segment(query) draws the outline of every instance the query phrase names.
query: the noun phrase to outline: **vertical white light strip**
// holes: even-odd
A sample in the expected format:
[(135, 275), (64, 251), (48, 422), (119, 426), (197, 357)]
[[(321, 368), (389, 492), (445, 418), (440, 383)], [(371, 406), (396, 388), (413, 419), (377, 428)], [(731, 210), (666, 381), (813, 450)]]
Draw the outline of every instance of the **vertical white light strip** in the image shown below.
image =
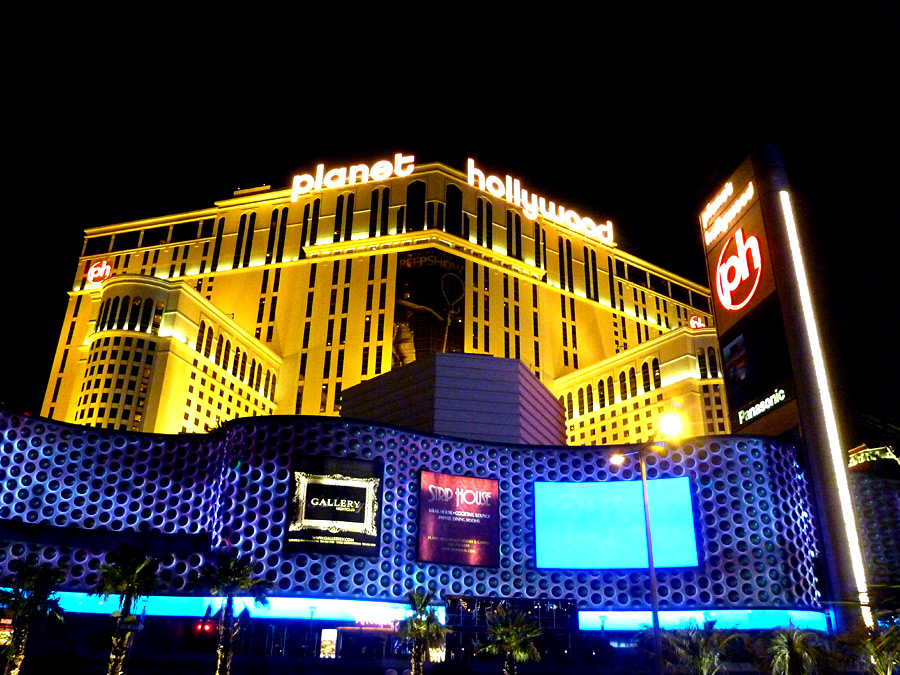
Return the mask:
[(780, 196), (803, 314), (813, 360), (817, 386), (821, 402), (847, 540), (849, 545), (852, 567), (862, 611), (863, 619), (868, 628), (874, 625), (870, 607), (865, 573), (845, 466), (837, 429), (832, 400), (823, 357), (798, 235), (788, 192), (780, 191)]

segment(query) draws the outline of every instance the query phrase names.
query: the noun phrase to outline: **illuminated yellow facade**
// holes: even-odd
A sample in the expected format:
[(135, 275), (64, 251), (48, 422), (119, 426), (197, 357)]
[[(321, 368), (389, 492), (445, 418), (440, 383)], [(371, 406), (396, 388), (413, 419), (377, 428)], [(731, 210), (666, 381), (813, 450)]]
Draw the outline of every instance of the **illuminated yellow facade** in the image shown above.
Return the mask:
[(501, 186), (489, 176), (484, 190), (467, 174), (439, 164), (415, 165), (409, 157), (396, 171), (373, 167), (353, 185), (336, 170), (297, 177), (293, 190), (245, 189), (207, 209), (87, 230), (42, 411), (51, 418), (93, 426), (166, 433), (203, 431), (234, 417), (274, 414), (337, 415), (342, 390), (435, 351), (455, 351), (521, 359), (567, 408), (569, 441), (576, 444), (632, 442), (649, 438), (661, 408), (679, 408), (692, 434), (728, 433), (714, 332), (688, 324), (710, 326), (709, 290), (621, 251), (612, 242), (612, 224), (600, 227), (570, 211), (548, 216), (518, 205), (520, 182), (501, 199)]

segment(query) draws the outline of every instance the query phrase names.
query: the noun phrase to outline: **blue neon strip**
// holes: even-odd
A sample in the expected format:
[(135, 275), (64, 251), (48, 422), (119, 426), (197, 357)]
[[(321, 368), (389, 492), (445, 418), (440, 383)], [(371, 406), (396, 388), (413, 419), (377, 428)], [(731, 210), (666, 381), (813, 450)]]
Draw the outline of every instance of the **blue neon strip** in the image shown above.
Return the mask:
[[(240, 614), (246, 608), (254, 618), (283, 619), (307, 619), (336, 620), (375, 623), (387, 623), (402, 619), (410, 613), (410, 607), (402, 603), (339, 599), (270, 597), (268, 607), (257, 607), (250, 596), (235, 598), (235, 611)], [(221, 606), (225, 599), (218, 597), (153, 596), (141, 601), (135, 609), (137, 613), (145, 611), (147, 616), (167, 616), (204, 617), (209, 606), (213, 615)], [(118, 610), (118, 596), (112, 596), (105, 601), (98, 597), (91, 597), (84, 593), (60, 592), (60, 603), (65, 612), (108, 615)], [(446, 623), (446, 607), (435, 607), (440, 623)]]
[[(660, 627), (664, 629), (681, 629), (693, 626), (703, 627), (706, 621), (715, 621), (715, 629), (761, 630), (787, 627), (788, 625), (809, 630), (828, 631), (827, 625), (826, 612), (786, 609), (717, 609), (715, 610), (668, 610), (659, 612)], [(640, 630), (652, 624), (651, 611), (578, 611), (579, 630), (594, 630), (625, 631)]]

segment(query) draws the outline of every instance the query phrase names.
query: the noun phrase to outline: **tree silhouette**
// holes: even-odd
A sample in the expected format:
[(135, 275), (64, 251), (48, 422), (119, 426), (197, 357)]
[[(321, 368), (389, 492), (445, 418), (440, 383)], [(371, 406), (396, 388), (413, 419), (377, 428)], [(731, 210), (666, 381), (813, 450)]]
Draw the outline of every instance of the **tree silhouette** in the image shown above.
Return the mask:
[(126, 659), (130, 649), (135, 629), (139, 619), (132, 612), (134, 605), (141, 597), (146, 597), (161, 587), (157, 577), (157, 561), (147, 555), (145, 549), (125, 545), (107, 556), (107, 562), (101, 566), (101, 576), (92, 594), (107, 600), (111, 595), (119, 595), (119, 610), (116, 616), (116, 624), (112, 638), (112, 645), (108, 667), (108, 675), (122, 675), (125, 671)]
[(516, 675), (517, 662), (540, 661), (540, 654), (533, 641), (543, 633), (542, 629), (535, 625), (526, 614), (508, 608), (502, 601), (493, 612), (487, 616), (487, 637), (490, 642), (478, 651), (503, 657), (503, 675)]
[(815, 672), (818, 667), (825, 660), (825, 648), (823, 642), (818, 633), (790, 626), (786, 628), (776, 631), (771, 639), (767, 652), (770, 659), (770, 667), (773, 675), (808, 675)]
[(412, 641), (411, 660), (411, 667), (412, 675), (421, 675), (424, 671), (424, 664), (428, 658), (428, 650), (443, 646), (445, 637), (452, 630), (440, 623), (434, 609), (431, 605), (435, 597), (434, 593), (420, 588), (407, 593), (407, 599), (412, 609), (412, 615), (400, 622), (399, 635), (403, 638)]
[(199, 577), (194, 586), (206, 590), (213, 595), (226, 598), (220, 615), (217, 655), (216, 675), (229, 675), (233, 653), (233, 643), (238, 628), (235, 622), (234, 611), (234, 598), (246, 595), (252, 597), (258, 606), (268, 606), (268, 594), (272, 589), (272, 584), (265, 580), (253, 578), (253, 561), (247, 556), (237, 558), (223, 550), (216, 554), (214, 562), (207, 562), (202, 566)]
[(731, 642), (743, 639), (739, 634), (718, 630), (702, 630), (696, 624), (684, 629), (663, 631), (662, 636), (664, 648), (664, 656), (670, 665), (676, 666), (693, 675), (716, 675), (722, 668), (722, 658)]
[(55, 594), (58, 587), (65, 579), (65, 572), (58, 567), (46, 565), (36, 565), (19, 562), (15, 571), (0, 581), (0, 605), (13, 622), (13, 629), (11, 639), (4, 652), (7, 659), (4, 675), (18, 675), (25, 657), (28, 638), (31, 631), (40, 619), (51, 616), (62, 620), (62, 610)]

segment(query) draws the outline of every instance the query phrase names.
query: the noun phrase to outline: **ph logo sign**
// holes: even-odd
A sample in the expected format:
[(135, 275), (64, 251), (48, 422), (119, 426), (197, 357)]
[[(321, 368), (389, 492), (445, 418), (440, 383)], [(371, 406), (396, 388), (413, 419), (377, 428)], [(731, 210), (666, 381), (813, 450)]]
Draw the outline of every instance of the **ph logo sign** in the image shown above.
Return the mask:
[(718, 261), (716, 271), (716, 290), (719, 301), (723, 308), (730, 311), (740, 310), (748, 304), (754, 295), (760, 281), (762, 269), (762, 263), (758, 238), (752, 235), (745, 241), (743, 231), (739, 228), (722, 249)]
[(91, 283), (100, 283), (109, 277), (111, 273), (111, 267), (105, 259), (94, 263), (89, 268), (87, 274), (87, 280)]

